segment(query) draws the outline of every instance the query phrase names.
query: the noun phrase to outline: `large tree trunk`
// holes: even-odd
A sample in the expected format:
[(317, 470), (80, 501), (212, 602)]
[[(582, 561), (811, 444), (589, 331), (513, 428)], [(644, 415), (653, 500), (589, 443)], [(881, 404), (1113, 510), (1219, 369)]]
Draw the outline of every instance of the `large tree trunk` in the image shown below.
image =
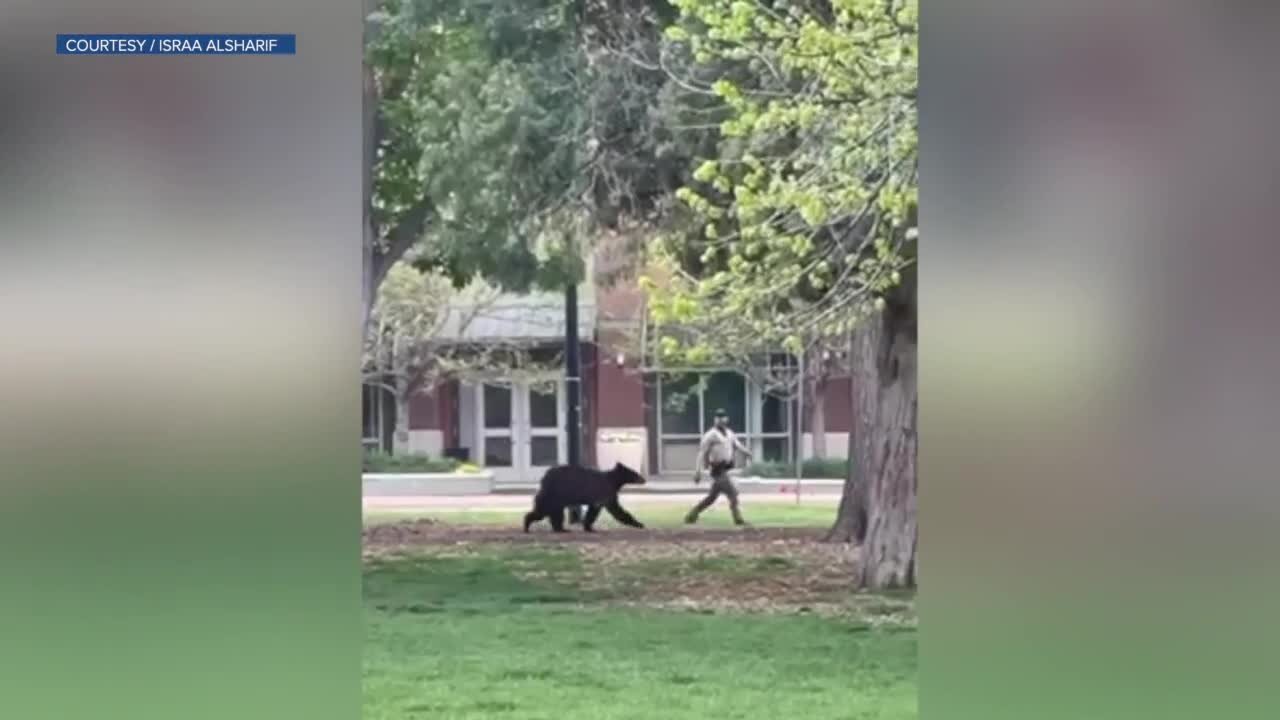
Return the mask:
[(867, 589), (910, 588), (916, 585), (918, 528), (917, 515), (917, 421), (918, 409), (915, 271), (895, 292), (884, 312), (869, 320), (855, 333), (854, 350), (857, 444), (856, 466), (866, 502), (866, 527), (860, 555), (858, 585)]
[(896, 372), (882, 373), (879, 388), (879, 409), (874, 425), (866, 429), (859, 461), (861, 476), (866, 478), (867, 524), (860, 560), (860, 587), (874, 589), (914, 587), (916, 580), (916, 557), (918, 533), (917, 512), (917, 427), (918, 395), (915, 373), (917, 348), (915, 340), (900, 332), (886, 332), (881, 345), (896, 367)]
[(917, 364), (916, 274), (913, 268), (887, 301), (885, 310), (865, 320), (853, 333), (850, 351), (854, 420), (850, 440), (850, 472), (836, 523), (829, 536), (830, 541), (861, 542), (858, 585), (867, 589), (915, 587), (917, 571), (917, 415), (918, 411)]

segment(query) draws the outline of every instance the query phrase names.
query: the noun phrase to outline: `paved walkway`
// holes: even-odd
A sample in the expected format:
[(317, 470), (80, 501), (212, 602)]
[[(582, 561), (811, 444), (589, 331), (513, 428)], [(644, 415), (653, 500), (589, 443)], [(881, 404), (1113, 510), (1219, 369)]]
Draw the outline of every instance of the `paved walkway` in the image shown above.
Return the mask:
[[(530, 505), (531, 495), (501, 494), (470, 496), (380, 496), (363, 498), (364, 511), (407, 511), (424, 510), (460, 512), (494, 510), (527, 510)], [(659, 505), (663, 504), (688, 505), (691, 499), (688, 493), (624, 493), (625, 503), (629, 505)], [(838, 494), (801, 494), (800, 503), (809, 506), (835, 506), (840, 499)], [(765, 495), (761, 493), (754, 493), (744, 499), (744, 503), (756, 502), (767, 499), (772, 502), (795, 502), (795, 494)]]
[[(696, 485), (689, 479), (680, 480), (650, 479), (642, 486), (628, 486), (626, 491), (629, 495), (654, 494), (704, 494), (710, 484), (705, 480), (701, 485)], [(778, 494), (782, 493), (795, 494), (795, 480), (785, 479), (733, 478), (740, 492), (754, 495), (760, 493)], [(801, 494), (840, 494), (843, 490), (843, 480), (801, 480)], [(498, 482), (496, 492), (532, 495), (537, 489), (537, 483)]]

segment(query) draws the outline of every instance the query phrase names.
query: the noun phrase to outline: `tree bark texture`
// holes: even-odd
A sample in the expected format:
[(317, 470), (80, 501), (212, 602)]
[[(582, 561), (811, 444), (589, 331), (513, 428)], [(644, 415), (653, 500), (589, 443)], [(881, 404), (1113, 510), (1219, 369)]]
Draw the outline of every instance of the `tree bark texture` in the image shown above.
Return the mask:
[(855, 330), (853, 343), (856, 452), (857, 491), (865, 499), (866, 521), (860, 556), (858, 585), (862, 588), (876, 590), (914, 587), (916, 583), (918, 530), (917, 511), (917, 426), (918, 414), (916, 306), (914, 272), (909, 280), (895, 291), (884, 311)]

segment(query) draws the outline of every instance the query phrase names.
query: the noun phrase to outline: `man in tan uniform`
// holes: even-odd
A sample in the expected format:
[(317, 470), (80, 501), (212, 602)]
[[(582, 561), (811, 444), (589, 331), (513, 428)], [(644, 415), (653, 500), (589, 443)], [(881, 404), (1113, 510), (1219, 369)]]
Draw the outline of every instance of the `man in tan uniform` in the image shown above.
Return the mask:
[(735, 453), (740, 451), (750, 459), (752, 454), (728, 427), (728, 413), (722, 409), (716, 409), (714, 416), (714, 426), (705, 433), (701, 442), (695, 466), (694, 484), (701, 482), (704, 469), (710, 469), (712, 483), (709, 493), (686, 515), (685, 522), (691, 524), (696, 523), (699, 515), (713, 504), (722, 493), (727, 497), (735, 525), (747, 525), (740, 514), (738, 491), (729, 475), (729, 470), (734, 467)]

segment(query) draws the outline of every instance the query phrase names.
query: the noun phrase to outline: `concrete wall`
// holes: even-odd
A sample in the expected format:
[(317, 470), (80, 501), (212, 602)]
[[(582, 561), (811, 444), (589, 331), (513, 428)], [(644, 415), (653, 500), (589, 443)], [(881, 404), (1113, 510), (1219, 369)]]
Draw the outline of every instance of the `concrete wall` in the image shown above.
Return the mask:
[[(848, 432), (825, 432), (827, 458), (847, 459), (848, 455)], [(805, 432), (802, 438), (802, 444), (803, 458), (808, 459), (813, 458), (813, 433)]]

